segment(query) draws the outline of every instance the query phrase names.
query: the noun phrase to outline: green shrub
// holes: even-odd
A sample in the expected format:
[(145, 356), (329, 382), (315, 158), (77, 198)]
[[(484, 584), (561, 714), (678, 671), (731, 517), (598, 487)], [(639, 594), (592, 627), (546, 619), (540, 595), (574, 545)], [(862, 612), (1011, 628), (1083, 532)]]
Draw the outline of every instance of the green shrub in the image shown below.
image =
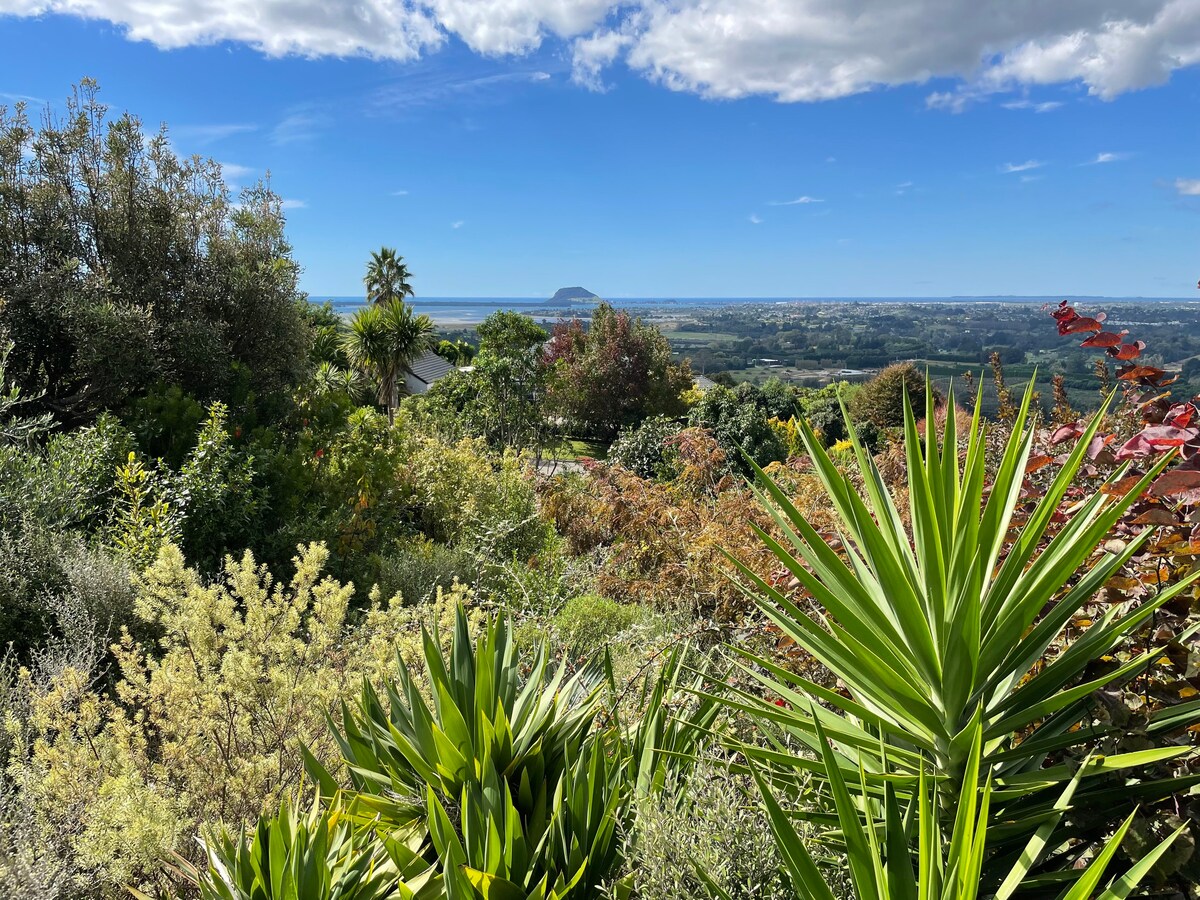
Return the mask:
[(158, 382), (133, 403), (131, 411), (126, 418), (141, 450), (152, 458), (161, 458), (174, 467), (179, 467), (190, 450), (195, 446), (197, 434), (206, 417), (205, 408), (195, 397), (185, 393), (180, 386)]
[(853, 399), (861, 388), (861, 385), (844, 382), (836, 382), (817, 389), (810, 388), (798, 390), (798, 395), (801, 415), (822, 438), (823, 442), (828, 446), (846, 438), (845, 421), (841, 406), (842, 402), (853, 406)]
[(123, 897), (125, 883), (149, 891), (173, 878), (160, 864), (175, 851), (196, 861), (198, 825), (222, 822), (235, 829), (296, 794), (303, 775), (302, 743), (331, 766), (338, 755), (326, 718), (353, 697), (361, 684), (395, 665), (397, 657), (415, 664), (422, 654), (421, 629), (439, 627), (448, 634), (457, 608), (470, 598), (460, 589), (415, 607), (376, 601), (356, 623), (348, 618), (352, 588), (324, 575), (327, 550), (315, 545), (302, 549), (294, 562), (295, 575), (277, 579), (248, 554), (210, 583), (186, 566), (177, 547), (167, 546), (141, 578), (133, 605), (151, 638), (121, 638), (109, 676), (62, 651), (16, 674), (3, 711), (9, 744), (5, 774), (30, 812), (34, 837), (69, 865), (71, 897)]
[(726, 454), (731, 465), (740, 470), (749, 471), (742, 455), (743, 451), (760, 466), (766, 466), (773, 462), (786, 460), (788, 451), (781, 437), (771, 425), (765, 412), (747, 398), (728, 388), (719, 385), (704, 392), (689, 414), (689, 424), (709, 430)]
[(786, 895), (787, 886), (770, 828), (750, 777), (734, 773), (727, 762), (711, 754), (701, 758), (688, 779), (671, 778), (662, 792), (645, 797), (636, 805), (635, 830), (629, 835), (628, 868), (633, 873), (635, 891), (640, 900), (673, 900), (709, 896), (709, 889), (697, 872), (698, 867), (732, 900), (772, 900)]
[(27, 660), (30, 652), (45, 639), (51, 622), (44, 601), (44, 594), (61, 590), (65, 581), (59, 564), (63, 540), (62, 535), (32, 522), (26, 522), (21, 528), (0, 531), (0, 652), (9, 645), (20, 660)]
[(98, 528), (108, 522), (117, 489), (115, 471), (125, 460), (133, 445), (131, 434), (112, 416), (105, 414), (89, 427), (53, 436), (43, 450), (0, 446), (0, 527), (9, 530), (20, 527), (21, 520), (33, 521), (54, 529), (73, 527)]
[(624, 605), (594, 594), (588, 594), (570, 599), (553, 620), (555, 632), (561, 644), (569, 648), (595, 650), (602, 647), (610, 640), (648, 617), (646, 612), (637, 605)]
[(526, 476), (526, 460), (510, 451), (498, 456), (489, 453), (486, 445), (481, 439), (465, 439), (448, 446), (434, 439), (419, 435), (412, 438), (402, 477), (416, 508), (417, 524), (429, 538), (451, 544), (460, 544), (492, 559), (506, 560), (514, 556), (525, 561), (544, 546), (553, 529), (539, 516), (533, 484)]
[(242, 551), (251, 545), (259, 522), (262, 492), (255, 479), (254, 457), (238, 448), (227, 426), (228, 410), (223, 403), (213, 403), (209, 409), (208, 418), (199, 429), (195, 445), (186, 458), (173, 485), (173, 494), (182, 510), (181, 544), (190, 562), (207, 572), (215, 571), (226, 554)]
[(679, 475), (678, 454), (667, 442), (684, 428), (677, 420), (663, 416), (656, 416), (646, 420), (636, 428), (623, 431), (610, 447), (607, 458), (609, 462), (620, 465), (643, 478), (669, 480)]
[(128, 567), (118, 557), (89, 546), (78, 534), (53, 531), (35, 523), (26, 523), (23, 527), (0, 532), (0, 653), (10, 646), (17, 660), (30, 665), (39, 656), (51, 669), (50, 657), (102, 656), (109, 643), (134, 619), (132, 609), (134, 592)]
[(926, 389), (926, 378), (912, 363), (896, 363), (884, 369), (875, 377), (861, 386), (849, 401), (850, 418), (856, 426), (868, 424), (879, 430), (901, 427), (904, 423), (904, 402), (906, 394), (914, 409), (923, 409)]
[(448, 592), (456, 581), (466, 585), (474, 584), (478, 567), (475, 557), (467, 550), (438, 543), (423, 537), (417, 537), (399, 542), (379, 558), (377, 587), (383, 596), (400, 596), (405, 604), (411, 605), (424, 602), (435, 596), (439, 588)]
[(568, 555), (565, 542), (551, 531), (546, 542), (534, 555), (524, 558), (514, 552), (507, 559), (494, 557), (484, 551), (477, 554), (479, 569), (478, 592), (487, 602), (505, 610), (517, 620), (539, 619), (544, 620), (554, 615), (570, 597), (587, 588), (591, 581), (591, 574), (586, 561)]

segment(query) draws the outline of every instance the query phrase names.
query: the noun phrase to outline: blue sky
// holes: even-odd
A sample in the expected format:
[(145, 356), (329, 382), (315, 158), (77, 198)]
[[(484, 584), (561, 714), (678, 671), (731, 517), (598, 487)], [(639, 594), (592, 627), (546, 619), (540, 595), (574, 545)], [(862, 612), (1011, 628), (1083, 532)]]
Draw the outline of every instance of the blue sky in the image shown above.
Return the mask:
[[(825, 5), (814, 0), (720, 0), (703, 8), (682, 0), (671, 16), (729, 6), (721, 22), (672, 20), (662, 7), (609, 7), (601, 0), (512, 0), (489, 19), (486, 0), (434, 0), (421, 6), (370, 0), (373, 21), (346, 26), (313, 5), (246, 0), (262, 21), (230, 19), (224, 0), (161, 7), (99, 0), (0, 0), (0, 102), (58, 103), (83, 75), (99, 79), (106, 103), (138, 114), (149, 126), (166, 121), (177, 149), (225, 163), (228, 180), (245, 185), (270, 169), (273, 186), (288, 202), (289, 234), (312, 294), (357, 294), (364, 258), (380, 244), (395, 245), (410, 263), (419, 295), (432, 296), (547, 296), (560, 286), (581, 284), (605, 296), (882, 296), (980, 294), (1191, 296), (1200, 270), (1200, 126), (1200, 5), (1194, 0), (1129, 0), (1128, 21), (1069, 19), (1009, 27), (1001, 36), (974, 33), (967, 0), (859, 0), (899, 45), (883, 51), (864, 22), (811, 21)], [(779, 20), (759, 33), (737, 17), (751, 5)], [(934, 43), (920, 43), (936, 15), (961, 6)], [(1075, 52), (1081, 34), (1095, 42), (1064, 61), (1063, 40)], [(1087, 17), (1094, 2), (1062, 0)]]

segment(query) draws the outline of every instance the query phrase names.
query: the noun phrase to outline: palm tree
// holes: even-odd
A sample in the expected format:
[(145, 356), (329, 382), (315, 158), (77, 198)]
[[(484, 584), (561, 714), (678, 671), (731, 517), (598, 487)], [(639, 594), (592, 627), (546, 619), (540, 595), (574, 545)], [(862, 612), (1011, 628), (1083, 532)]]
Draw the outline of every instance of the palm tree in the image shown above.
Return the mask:
[(434, 324), (426, 314), (415, 315), (412, 307), (399, 299), (393, 298), (380, 304), (362, 308), (352, 318), (347, 339), (346, 351), (352, 363), (376, 381), (379, 403), (387, 408), (390, 423), (394, 423), (395, 410), (398, 404), (398, 379), (430, 345), (434, 330)]
[(367, 301), (377, 305), (393, 300), (402, 300), (415, 294), (410, 281), (412, 274), (408, 269), (401, 256), (397, 254), (394, 248), (382, 247), (378, 252), (372, 252), (363, 281), (366, 288)]

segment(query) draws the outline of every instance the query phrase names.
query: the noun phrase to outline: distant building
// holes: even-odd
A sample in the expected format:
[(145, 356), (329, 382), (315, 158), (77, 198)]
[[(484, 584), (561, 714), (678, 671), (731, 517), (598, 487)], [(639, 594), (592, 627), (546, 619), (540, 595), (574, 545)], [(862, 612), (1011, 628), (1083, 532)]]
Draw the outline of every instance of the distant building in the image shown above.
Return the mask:
[(697, 390), (704, 391), (708, 390), (716, 386), (716, 383), (703, 375), (695, 375), (693, 387)]
[(455, 366), (431, 350), (427, 350), (411, 364), (405, 376), (404, 391), (409, 395), (417, 395), (425, 393), (433, 383), (455, 370)]

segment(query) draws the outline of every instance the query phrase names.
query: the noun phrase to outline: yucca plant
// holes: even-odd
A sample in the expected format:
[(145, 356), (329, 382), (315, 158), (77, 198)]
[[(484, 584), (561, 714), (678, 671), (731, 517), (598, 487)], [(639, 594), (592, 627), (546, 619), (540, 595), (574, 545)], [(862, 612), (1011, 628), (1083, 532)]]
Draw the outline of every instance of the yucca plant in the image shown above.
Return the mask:
[[(1029, 873), (1061, 839), (1055, 834), (1085, 774), (1083, 767), (1072, 776), (997, 885), (989, 884), (984, 874), (994, 791), (993, 780), (982, 771), (982, 726), (977, 718), (969, 728), (969, 751), (965, 779), (983, 784), (982, 791), (968, 793), (956, 807), (950, 832), (943, 832), (939, 781), (922, 770), (906, 807), (902, 805), (894, 785), (885, 784), (879, 804), (868, 800), (875, 788), (865, 772), (860, 770), (853, 794), (817, 717), (814, 728), (825, 766), (856, 900), (977, 900), (981, 897), (1008, 900), (1027, 880)], [(1131, 813), (1084, 868), (1077, 872), (1077, 879), (1059, 893), (1061, 900), (1123, 900), (1137, 887), (1187, 825), (1182, 826), (1150, 850), (1124, 873), (1104, 883), (1104, 877), (1134, 818)], [(813, 855), (763, 777), (754, 772), (784, 867), (797, 898), (804, 900), (834, 900), (835, 896)], [(730, 899), (704, 872), (699, 873), (713, 894), (721, 900)], [(882, 807), (882, 821), (875, 819)]]
[(326, 809), (316, 797), (307, 811), (298, 810), (285, 800), (275, 814), (261, 817), (253, 831), (221, 828), (203, 842), (208, 864), (198, 867), (181, 860), (175, 870), (196, 888), (202, 900), (423, 900), (443, 895), (442, 877), (421, 853), (428, 841), (424, 829), (410, 824), (399, 829), (383, 825), (376, 816), (338, 798)]
[[(730, 687), (725, 702), (773, 726), (767, 746), (744, 748), (748, 755), (775, 768), (775, 779), (807, 769), (830, 784), (862, 778), (877, 808), (889, 789), (910, 800), (923, 779), (937, 781), (942, 833), (950, 833), (958, 811), (986, 790), (991, 822), (984, 872), (998, 883), (1077, 775), (1072, 808), (1093, 814), (1090, 825), (1074, 814), (1063, 824), (1063, 839), (1043, 865), (1046, 871), (1068, 871), (1138, 803), (1155, 800), (1200, 783), (1200, 777), (1141, 778), (1138, 770), (1194, 752), (1174, 746), (1076, 760), (1115, 729), (1093, 721), (1093, 692), (1125, 683), (1154, 663), (1158, 650), (1092, 674), (1092, 664), (1115, 649), (1170, 599), (1193, 585), (1194, 574), (1130, 610), (1114, 604), (1049, 662), (1045, 653), (1071, 619), (1150, 538), (1151, 528), (1119, 547), (1104, 543), (1115, 523), (1168, 463), (1164, 458), (1126, 490), (1115, 487), (1130, 473), (1121, 467), (1101, 490), (1074, 504), (1056, 534), (1050, 528), (1105, 412), (1101, 409), (1023, 521), (1016, 520), (1034, 434), (1028, 389), (989, 485), (985, 462), (985, 430), (978, 403), (962, 449), (949, 396), (940, 445), (933, 394), (927, 394), (924, 438), (909, 404), (904, 407), (910, 514), (904, 518), (874, 462), (847, 423), (863, 486), (840, 471), (805, 422), (800, 424), (803, 441), (838, 519), (841, 550), (835, 550), (760, 469), (755, 489), (773, 517), (782, 539), (760, 530), (761, 537), (813, 601), (811, 610), (739, 563), (749, 590), (770, 620), (841, 680), (846, 691), (831, 690), (745, 651), (745, 671), (760, 682), (768, 698)], [(1200, 704), (1190, 702), (1151, 719), (1151, 733), (1184, 727), (1200, 720)], [(820, 754), (816, 761), (790, 751), (788, 741), (798, 741)], [(979, 721), (979, 775), (970, 765)], [(826, 753), (821, 728), (835, 749)]]
[[(617, 739), (619, 750), (625, 758), (625, 772), (632, 792), (638, 799), (660, 792), (672, 777), (677, 779), (688, 774), (702, 751), (705, 743), (713, 739), (714, 727), (722, 710), (721, 704), (714, 698), (703, 694), (705, 679), (702, 673), (691, 674), (685, 663), (685, 647), (676, 647), (667, 655), (660, 669), (645, 674), (636, 684), (638, 689), (633, 708), (639, 712), (631, 723), (618, 722)], [(621, 693), (610, 664), (605, 668), (611, 689), (618, 700), (613, 712), (614, 716), (620, 717), (619, 698)]]

